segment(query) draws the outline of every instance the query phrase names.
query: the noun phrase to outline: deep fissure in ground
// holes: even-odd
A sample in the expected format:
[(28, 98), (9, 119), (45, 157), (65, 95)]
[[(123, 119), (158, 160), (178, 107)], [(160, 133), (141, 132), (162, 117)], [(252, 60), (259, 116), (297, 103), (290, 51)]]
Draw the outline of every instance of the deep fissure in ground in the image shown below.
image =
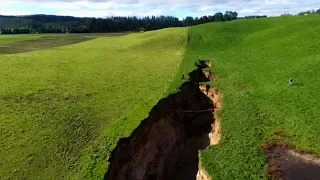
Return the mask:
[(195, 180), (197, 175), (199, 162), (198, 151), (204, 149), (210, 145), (210, 140), (208, 135), (212, 130), (212, 126), (214, 123), (214, 118), (213, 111), (214, 107), (213, 103), (199, 88), (199, 83), (209, 81), (210, 78), (202, 70), (208, 67), (207, 61), (200, 61), (200, 65), (197, 65), (197, 69), (189, 73), (189, 80), (181, 86), (179, 92), (161, 100), (153, 108), (149, 114), (149, 117), (142, 121), (138, 128), (134, 131), (130, 137), (121, 139), (113, 152), (109, 160), (110, 164), (108, 171), (105, 176), (105, 179), (114, 180), (119, 180), (132, 179), (136, 180), (149, 179), (155, 180), (166, 179), (166, 180), (173, 179)]

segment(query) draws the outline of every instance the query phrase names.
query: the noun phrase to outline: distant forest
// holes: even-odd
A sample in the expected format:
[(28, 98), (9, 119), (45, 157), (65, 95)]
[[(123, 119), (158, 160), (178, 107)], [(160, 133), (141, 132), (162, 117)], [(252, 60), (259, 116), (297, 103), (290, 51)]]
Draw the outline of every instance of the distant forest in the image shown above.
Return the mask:
[[(118, 17), (96, 18), (82, 18), (67, 16), (44, 15), (12, 16), (0, 16), (0, 34), (19, 34), (42, 33), (103, 33), (126, 32), (131, 32), (148, 31), (171, 27), (182, 27), (196, 25), (211, 22), (217, 22), (234, 20), (238, 18), (237, 12), (227, 11), (224, 14), (220, 12), (213, 15), (203, 16), (199, 18), (187, 17), (180, 21), (177, 17), (169, 16), (155, 16), (139, 18), (137, 17)], [(243, 18), (259, 18), (266, 17), (268, 16), (247, 16)]]

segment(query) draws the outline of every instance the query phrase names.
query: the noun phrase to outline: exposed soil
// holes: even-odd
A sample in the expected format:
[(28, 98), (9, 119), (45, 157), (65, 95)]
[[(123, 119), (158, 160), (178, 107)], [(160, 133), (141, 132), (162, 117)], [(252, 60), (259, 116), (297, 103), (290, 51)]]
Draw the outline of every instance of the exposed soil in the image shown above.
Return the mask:
[(296, 152), (287, 145), (281, 144), (264, 144), (264, 151), (266, 155), (269, 162), (268, 173), (270, 173), (273, 179), (282, 180), (320, 180), (320, 159), (311, 154), (305, 154)]
[[(207, 85), (200, 85), (200, 87), (199, 87), (202, 92), (207, 95), (207, 96), (214, 104), (215, 110), (213, 113), (215, 121), (212, 125), (212, 129), (210, 133), (209, 132), (210, 146), (219, 144), (219, 143), (221, 139), (221, 132), (220, 119), (218, 115), (218, 111), (221, 109), (222, 103), (221, 105), (222, 94), (220, 93), (215, 89)], [(197, 172), (196, 180), (211, 180), (211, 178), (207, 173), (203, 167), (202, 169), (201, 161), (199, 161), (198, 174)], [(211, 74), (205, 73), (206, 77), (208, 78), (212, 77)]]
[(209, 81), (202, 69), (208, 67), (207, 62), (200, 62), (197, 69), (193, 71), (189, 74), (190, 79), (180, 87), (180, 92), (171, 95), (159, 101), (157, 105), (152, 109), (147, 119), (143, 120), (139, 127), (135, 130), (129, 138), (121, 139), (114, 151), (113, 151), (109, 160), (110, 164), (109, 169), (105, 176), (105, 179), (116, 180), (123, 180), (127, 179), (138, 180), (146, 179), (159, 180), (163, 179), (168, 180), (173, 179), (196, 180), (199, 168), (198, 150), (203, 150), (213, 143), (209, 134), (214, 134), (215, 126), (214, 127), (215, 120), (214, 111), (216, 108), (213, 100), (217, 92), (210, 88), (206, 89), (210, 96), (206, 95), (198, 82)]
[(211, 178), (207, 173), (203, 167), (202, 169), (202, 165), (200, 159), (199, 162), (199, 168), (196, 178), (196, 180), (211, 180)]

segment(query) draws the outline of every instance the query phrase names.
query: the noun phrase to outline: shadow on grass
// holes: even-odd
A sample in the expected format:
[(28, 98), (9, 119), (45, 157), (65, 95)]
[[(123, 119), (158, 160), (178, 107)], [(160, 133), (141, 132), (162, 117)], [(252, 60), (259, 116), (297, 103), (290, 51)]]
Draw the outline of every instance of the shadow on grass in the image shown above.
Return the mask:
[(87, 36), (78, 36), (74, 35), (72, 36), (51, 36), (41, 37), (40, 39), (34, 40), (23, 41), (15, 43), (2, 46), (0, 46), (0, 54), (13, 54), (18, 53), (27, 52), (45, 49), (62, 46), (74, 44), (94, 39), (96, 38), (92, 36), (91, 37)]

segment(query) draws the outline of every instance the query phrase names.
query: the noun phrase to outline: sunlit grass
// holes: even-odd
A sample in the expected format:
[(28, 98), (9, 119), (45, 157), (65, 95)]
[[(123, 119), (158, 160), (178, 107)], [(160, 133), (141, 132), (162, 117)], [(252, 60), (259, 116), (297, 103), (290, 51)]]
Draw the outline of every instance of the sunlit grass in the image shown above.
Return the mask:
[[(179, 73), (186, 72), (190, 69), (197, 58), (208, 59), (213, 62), (212, 72), (218, 76), (218, 80), (212, 84), (224, 94), (223, 107), (220, 113), (222, 133), (222, 139), (219, 145), (211, 147), (200, 155), (205, 168), (214, 179), (267, 179), (264, 169), (267, 165), (262, 150), (263, 142), (278, 139), (273, 133), (280, 130), (292, 137), (280, 141), (292, 144), (298, 149), (309, 150), (320, 156), (320, 113), (320, 92), (320, 86), (317, 82), (320, 75), (320, 55), (319, 51), (320, 27), (319, 22), (320, 16), (310, 16), (308, 17), (268, 18), (269, 19), (239, 20), (230, 22), (206, 24), (189, 28), (190, 41), (187, 47), (185, 57)], [(294, 85), (290, 88), (287, 83), (291, 77), (294, 81)]]
[(156, 104), (158, 100), (165, 96), (183, 56), (186, 28), (172, 28), (156, 32), (152, 37), (140, 38), (147, 34), (135, 34), (119, 37), (103, 37), (78, 44), (31, 52), (0, 56), (0, 160), (0, 173), (2, 178), (17, 179), (63, 179), (101, 179), (108, 168), (107, 162), (109, 154), (116, 145), (118, 139), (123, 136), (128, 136), (148, 114), (151, 108)]

